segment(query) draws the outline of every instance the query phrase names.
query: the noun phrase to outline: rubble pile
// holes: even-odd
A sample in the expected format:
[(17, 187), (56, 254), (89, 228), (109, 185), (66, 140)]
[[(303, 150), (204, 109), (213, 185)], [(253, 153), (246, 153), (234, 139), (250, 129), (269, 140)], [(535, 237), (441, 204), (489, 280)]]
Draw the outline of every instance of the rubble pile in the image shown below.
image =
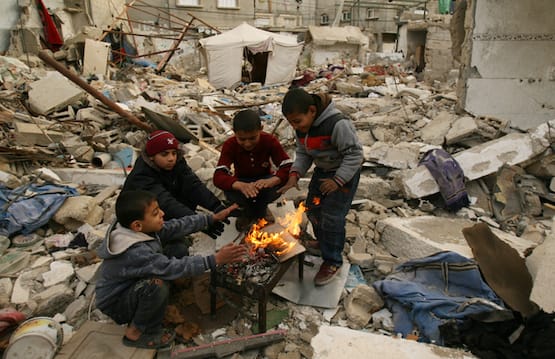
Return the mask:
[[(471, 254), (459, 230), (476, 222), (485, 222), (497, 230), (497, 234), (527, 256), (551, 234), (551, 217), (555, 208), (553, 153), (554, 123), (549, 123), (527, 132), (513, 130), (505, 120), (456, 113), (455, 82), (419, 82), (401, 63), (364, 66), (344, 66), (340, 69), (312, 69), (311, 73), (326, 72), (320, 77), (300, 73), (308, 91), (330, 91), (339, 109), (351, 116), (364, 148), (365, 160), (356, 199), (348, 216), (346, 256), (353, 267), (358, 267), (366, 283), (341, 291), (340, 306), (332, 312), (288, 302), (274, 296), (270, 298), (271, 311), (287, 310), (289, 314), (280, 322), (279, 328), (288, 329), (286, 341), (266, 347), (263, 354), (269, 358), (312, 357), (311, 340), (324, 323), (392, 335), (391, 315), (371, 283), (389, 274), (405, 259), (418, 258), (442, 250), (459, 250)], [(147, 134), (57, 72), (43, 66), (30, 67), (13, 58), (0, 56), (0, 180), (3, 212), (22, 198), (30, 199), (39, 194), (37, 186), (52, 185), (51, 191), (67, 196), (37, 229), (23, 228), (0, 238), (0, 307), (13, 307), (28, 316), (51, 316), (63, 323), (66, 340), (86, 321), (110, 321), (94, 305), (94, 280), (99, 261), (94, 252), (114, 219), (114, 204), (127, 172), (139, 155)], [(256, 106), (260, 111), (266, 131), (275, 133), (290, 154), (294, 152), (294, 134), (281, 115), (280, 100), (287, 90), (285, 85), (265, 87), (255, 83), (239, 85), (232, 89), (216, 90), (201, 76), (191, 81), (178, 81), (157, 74), (150, 67), (110, 68), (111, 76), (87, 79), (89, 84), (109, 99), (150, 126), (170, 130), (185, 144), (187, 163), (215, 194), (222, 195), (211, 183), (219, 147), (232, 132), (229, 122), (236, 110)], [(471, 204), (453, 214), (445, 209), (437, 185), (419, 162), (425, 152), (434, 148), (444, 148), (458, 160), (467, 178), (466, 188)], [(246, 317), (233, 320), (220, 334), (190, 336), (196, 345), (209, 343), (219, 338), (253, 334), (252, 324)], [(192, 251), (213, 250), (213, 244), (203, 233), (194, 234)], [(306, 192), (309, 179), (301, 179), (301, 192), (288, 191), (286, 200), (299, 201)]]

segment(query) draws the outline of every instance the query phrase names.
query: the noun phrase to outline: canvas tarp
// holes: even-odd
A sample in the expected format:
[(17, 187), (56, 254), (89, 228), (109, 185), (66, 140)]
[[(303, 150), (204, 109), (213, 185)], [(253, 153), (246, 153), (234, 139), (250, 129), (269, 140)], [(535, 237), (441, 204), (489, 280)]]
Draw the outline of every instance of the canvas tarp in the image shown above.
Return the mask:
[(303, 44), (297, 42), (296, 36), (290, 36), (273, 33), (258, 29), (244, 22), (235, 28), (221, 34), (200, 40), (207, 65), (209, 83), (218, 88), (227, 87), (241, 80), (241, 74), (244, 48), (248, 48), (252, 53), (269, 52), (265, 84), (266, 85), (291, 81), (294, 77), (298, 58), (302, 49)]

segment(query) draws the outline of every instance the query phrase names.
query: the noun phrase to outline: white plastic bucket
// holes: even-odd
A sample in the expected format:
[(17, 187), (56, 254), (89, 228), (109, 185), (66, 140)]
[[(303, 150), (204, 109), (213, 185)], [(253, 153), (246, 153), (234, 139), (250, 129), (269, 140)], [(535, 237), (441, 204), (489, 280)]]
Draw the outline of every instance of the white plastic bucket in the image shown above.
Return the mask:
[(63, 343), (63, 330), (59, 323), (48, 317), (36, 317), (25, 321), (19, 325), (10, 338), (9, 344), (4, 353), (3, 359), (52, 359)]

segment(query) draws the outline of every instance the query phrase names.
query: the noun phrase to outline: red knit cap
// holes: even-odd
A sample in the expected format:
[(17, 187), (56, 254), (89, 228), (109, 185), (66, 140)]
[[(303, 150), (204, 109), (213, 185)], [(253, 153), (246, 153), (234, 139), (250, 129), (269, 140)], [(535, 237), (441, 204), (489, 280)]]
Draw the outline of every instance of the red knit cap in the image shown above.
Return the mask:
[(161, 130), (157, 130), (149, 135), (147, 138), (147, 141), (145, 149), (147, 155), (152, 156), (163, 151), (171, 149), (177, 149), (179, 143), (173, 134), (167, 131)]

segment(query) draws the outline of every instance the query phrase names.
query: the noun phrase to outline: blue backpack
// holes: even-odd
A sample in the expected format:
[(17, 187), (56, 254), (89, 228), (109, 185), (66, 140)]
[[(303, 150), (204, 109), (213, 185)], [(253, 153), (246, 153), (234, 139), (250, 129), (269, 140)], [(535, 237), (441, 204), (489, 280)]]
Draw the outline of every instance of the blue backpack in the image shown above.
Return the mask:
[(449, 153), (442, 149), (432, 149), (424, 154), (419, 165), (424, 165), (430, 172), (436, 181), (439, 187), (441, 195), (445, 203), (447, 210), (456, 211), (463, 207), (467, 206), (470, 202), (465, 187), (465, 180), (463, 171), (458, 163)]

